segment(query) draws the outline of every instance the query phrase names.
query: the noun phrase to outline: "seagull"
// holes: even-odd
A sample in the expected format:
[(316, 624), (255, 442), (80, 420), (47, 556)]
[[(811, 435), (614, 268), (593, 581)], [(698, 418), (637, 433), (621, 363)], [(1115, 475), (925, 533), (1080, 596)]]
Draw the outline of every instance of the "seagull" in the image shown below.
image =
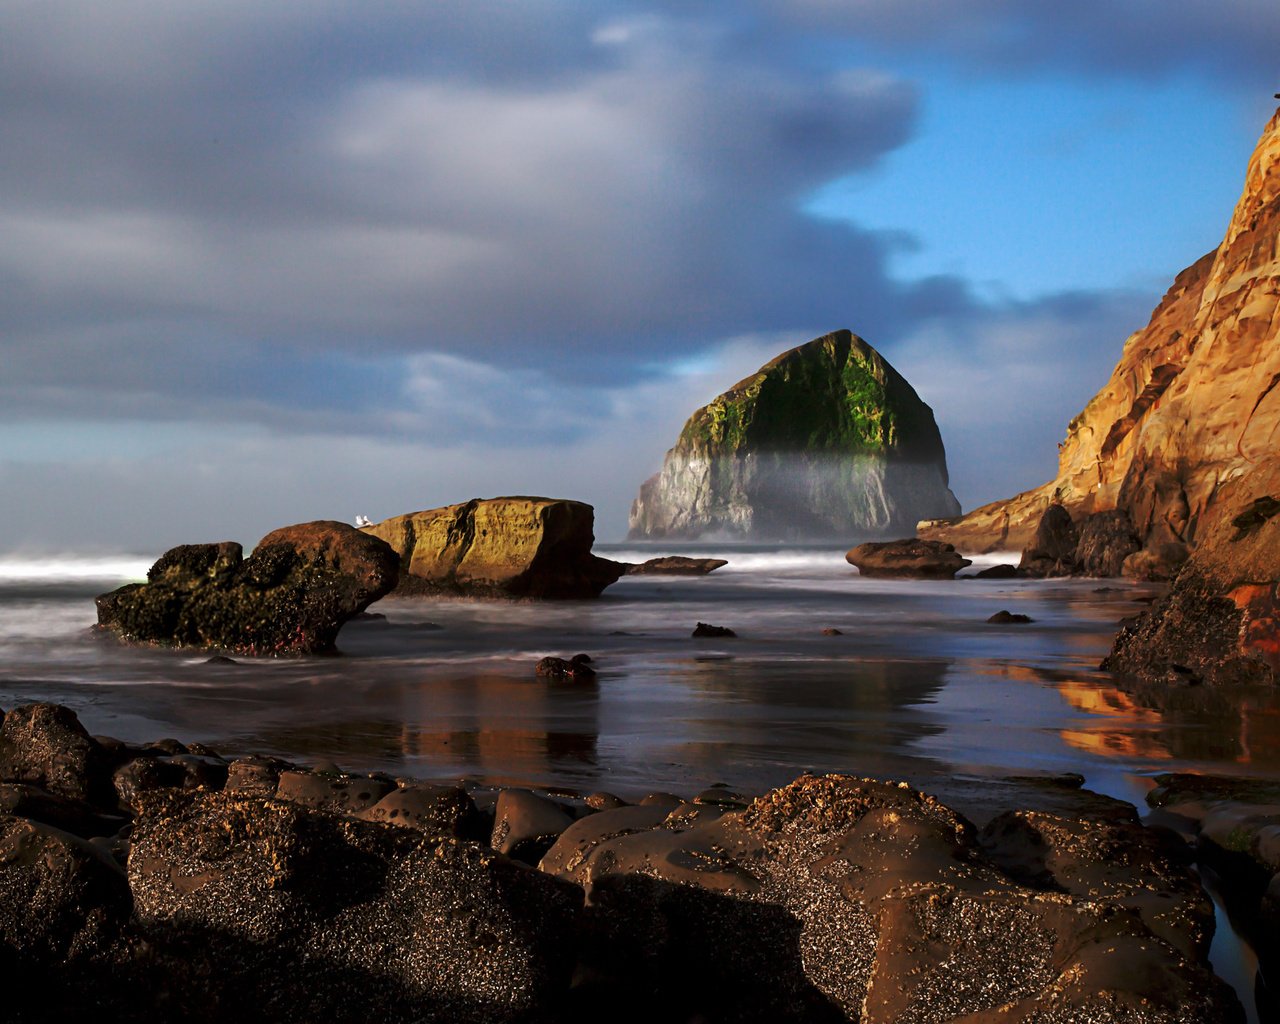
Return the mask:
[(366, 516), (359, 513), (355, 518), (355, 525), (358, 527), (367, 527), (373, 525), (372, 521)]

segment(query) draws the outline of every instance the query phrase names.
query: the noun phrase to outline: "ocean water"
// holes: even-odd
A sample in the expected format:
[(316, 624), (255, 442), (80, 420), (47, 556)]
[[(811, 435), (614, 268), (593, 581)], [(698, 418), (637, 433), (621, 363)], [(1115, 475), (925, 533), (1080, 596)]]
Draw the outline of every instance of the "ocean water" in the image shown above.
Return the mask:
[[(1275, 692), (1231, 693), (1203, 688), (1128, 687), (1097, 668), (1122, 619), (1139, 613), (1157, 592), (1152, 586), (1112, 580), (890, 581), (863, 579), (835, 548), (757, 548), (723, 545), (681, 549), (682, 554), (727, 557), (731, 564), (707, 577), (624, 577), (595, 601), (547, 603), (385, 598), (369, 610), (383, 617), (347, 623), (334, 656), (209, 662), (208, 653), (130, 647), (94, 630), (94, 595), (143, 577), (155, 555), (0, 557), (0, 709), (39, 700), (69, 704), (91, 732), (139, 742), (168, 737), (207, 743), (224, 754), (269, 753), (304, 763), (324, 758), (353, 771), (383, 770), (398, 776), (579, 791), (605, 789), (632, 798), (660, 789), (688, 795), (717, 782), (751, 794), (788, 782), (804, 771), (835, 771), (906, 780), (943, 796), (961, 781), (971, 786), (992, 775), (1079, 771), (1090, 788), (1143, 805), (1154, 774), (1184, 770), (1280, 776), (1280, 700)], [(1211, 959), (1259, 1021), (1252, 997), (1256, 960), (1240, 936), (1220, 925)], [(533, 673), (539, 658), (589, 653), (599, 676), (590, 685), (547, 682)], [(733, 628), (736, 639), (695, 640), (690, 635), (698, 621)], [(631, 562), (669, 552), (607, 545), (600, 553)], [(1002, 608), (1033, 617), (1029, 625), (994, 626), (985, 621)], [(996, 554), (965, 571), (1012, 558)]]
[[(74, 707), (90, 731), (130, 740), (197, 739), (227, 753), (254, 751), (422, 778), (509, 782), (636, 795), (658, 788), (683, 792), (721, 781), (750, 793), (789, 781), (804, 770), (886, 775), (922, 784), (959, 774), (1081, 771), (1094, 789), (1140, 802), (1152, 774), (1180, 769), (1280, 774), (1280, 707), (1272, 695), (1127, 690), (1097, 668), (1121, 619), (1139, 612), (1155, 591), (1124, 581), (888, 581), (864, 579), (844, 562), (842, 549), (717, 547), (684, 552), (728, 557), (731, 564), (707, 577), (625, 577), (594, 601), (553, 603), (386, 599), (369, 609), (385, 617), (348, 623), (332, 656), (209, 663), (205, 653), (129, 647), (95, 631), (94, 595), (145, 574), (153, 556), (0, 558), (0, 707), (49, 699)], [(541, 656), (589, 653), (599, 677), (589, 685), (546, 682), (533, 674)], [(731, 627), (734, 639), (696, 640), (689, 635), (698, 621)], [(1001, 608), (1032, 616), (1031, 625), (993, 626), (985, 620)], [(654, 551), (605, 547), (608, 556), (639, 561)]]

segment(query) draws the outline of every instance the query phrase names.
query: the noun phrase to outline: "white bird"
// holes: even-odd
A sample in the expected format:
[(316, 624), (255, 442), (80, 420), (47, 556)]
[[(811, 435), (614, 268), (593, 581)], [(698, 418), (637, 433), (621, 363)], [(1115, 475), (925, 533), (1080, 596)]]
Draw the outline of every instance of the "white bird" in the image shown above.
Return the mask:
[(355, 525), (358, 527), (365, 527), (373, 525), (372, 521), (366, 516), (359, 513), (355, 518)]

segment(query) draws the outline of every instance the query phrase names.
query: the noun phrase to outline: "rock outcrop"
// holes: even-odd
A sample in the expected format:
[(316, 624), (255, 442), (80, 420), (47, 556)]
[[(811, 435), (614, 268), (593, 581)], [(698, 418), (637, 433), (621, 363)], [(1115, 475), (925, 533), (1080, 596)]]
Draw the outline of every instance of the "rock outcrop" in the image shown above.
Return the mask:
[(130, 584), (97, 598), (98, 624), (128, 641), (233, 650), (250, 654), (300, 654), (331, 650), (341, 626), (395, 586), (399, 567), (395, 553), (384, 543), (340, 522), (320, 521), (283, 528), (266, 535), (246, 560), (238, 543), (183, 545), (167, 551), (149, 570), (147, 584)]
[[(560, 1022), (680, 1018), (747, 1022), (1096, 1021), (1100, 1024), (1225, 1024), (1239, 1020), (1239, 1006), (1205, 964), (1214, 915), (1177, 838), (1142, 827), (1130, 806), (1052, 782), (983, 781), (984, 828), (910, 786), (838, 775), (804, 777), (755, 799), (715, 786), (688, 800), (656, 793), (632, 807), (605, 793), (578, 800), (504, 788), (484, 816), (464, 790), (299, 767), (261, 756), (228, 762), (206, 748), (169, 741), (137, 747), (104, 738), (89, 740), (95, 756), (84, 758), (84, 731), (68, 710), (42, 704), (9, 712), (22, 723), (42, 723), (39, 762), (67, 753), (63, 790), (89, 793), (100, 816), (76, 836), (31, 816), (0, 815), (0, 967), (5, 968), (4, 1018), (21, 1024), (92, 1017), (132, 1024), (333, 1021)], [(140, 782), (119, 805), (89, 782), (103, 770)], [(139, 763), (181, 765), (193, 757), (224, 770), (203, 774), (134, 770)], [(0, 763), (0, 786), (30, 777), (26, 756)]]
[(843, 329), (784, 353), (691, 415), (659, 473), (644, 483), (630, 511), (631, 538), (694, 538), (714, 532), (762, 540), (907, 533), (919, 519), (956, 514), (960, 508), (950, 490), (942, 440), (931, 411), (902, 376), (862, 339)]
[(846, 561), (855, 566), (863, 576), (878, 578), (952, 579), (960, 569), (972, 564), (971, 560), (962, 557), (951, 544), (910, 538), (891, 542), (868, 542), (857, 546), (846, 554)]
[(571, 500), (536, 497), (503, 497), (471, 500), (464, 503), (397, 516), (361, 529), (367, 535), (387, 542), (399, 558), (399, 594), (446, 594), (491, 597), (534, 598), (594, 598), (625, 573), (627, 566), (592, 554), (594, 513), (591, 505)]
[(1229, 516), (1235, 516), (1252, 501), (1280, 493), (1280, 206), (1280, 113), (1269, 123), (1249, 164), (1245, 187), (1221, 245), (1179, 274), (1145, 328), (1131, 336), (1109, 381), (1070, 424), (1060, 451), (1057, 477), (1041, 487), (977, 509), (956, 520), (919, 524), (919, 536), (949, 541), (966, 551), (1018, 550), (1028, 545), (1047, 506), (1059, 502), (1078, 524), (1089, 514), (1119, 509), (1127, 514), (1142, 550), (1127, 556), (1126, 573), (1170, 577), (1189, 552), (1204, 546), (1217, 509), (1230, 499)]

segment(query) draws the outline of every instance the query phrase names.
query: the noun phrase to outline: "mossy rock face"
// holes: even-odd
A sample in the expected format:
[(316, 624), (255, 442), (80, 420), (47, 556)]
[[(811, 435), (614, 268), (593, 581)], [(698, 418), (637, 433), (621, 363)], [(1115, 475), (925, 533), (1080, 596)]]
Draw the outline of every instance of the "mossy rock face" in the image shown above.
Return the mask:
[(232, 650), (250, 654), (297, 654), (331, 650), (342, 624), (395, 587), (398, 577), (398, 557), (387, 544), (341, 523), (324, 521), (283, 528), (267, 535), (246, 560), (238, 543), (183, 545), (166, 552), (149, 571), (147, 584), (130, 584), (97, 598), (98, 622), (127, 641)]
[(959, 506), (948, 488), (944, 446), (932, 413), (908, 382), (862, 339), (844, 329), (785, 352), (692, 414), (659, 473), (644, 484), (631, 512), (632, 537), (692, 537), (718, 531), (763, 538), (830, 536), (912, 530), (918, 520), (958, 514)]
[(400, 557), (400, 594), (425, 596), (444, 595), (532, 599), (579, 599), (596, 597), (626, 571), (626, 565), (594, 555), (594, 510), (590, 505), (574, 500), (531, 496), (508, 496), (482, 499), (397, 516), (365, 528), (366, 534), (383, 539)]

